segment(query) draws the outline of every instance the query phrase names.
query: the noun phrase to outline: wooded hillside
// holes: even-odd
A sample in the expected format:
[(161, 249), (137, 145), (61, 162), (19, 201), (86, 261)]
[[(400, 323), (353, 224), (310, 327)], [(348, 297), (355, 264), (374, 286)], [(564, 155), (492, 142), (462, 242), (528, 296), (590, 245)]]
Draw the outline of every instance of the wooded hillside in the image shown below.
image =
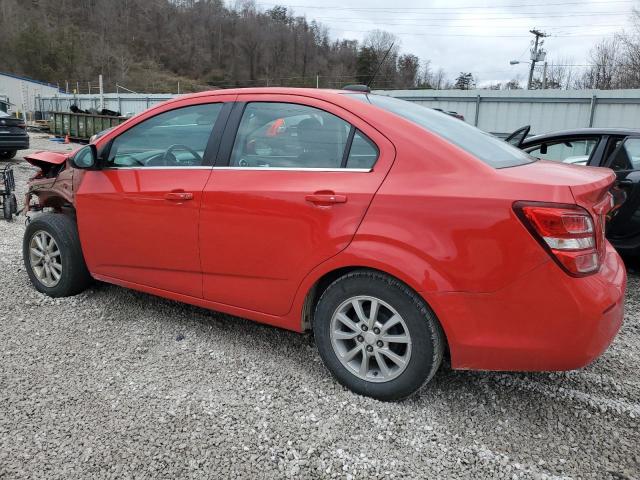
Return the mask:
[(89, 81), (95, 82), (98, 74), (103, 74), (107, 91), (114, 90), (116, 83), (135, 91), (158, 92), (175, 91), (179, 80), (182, 92), (213, 87), (268, 85), (315, 86), (318, 76), (320, 87), (340, 87), (348, 83), (367, 81), (392, 43), (396, 42), (374, 84), (380, 88), (406, 88), (420, 86), (443, 87), (444, 73), (431, 74), (427, 62), (421, 66), (417, 56), (400, 53), (397, 40), (387, 32), (373, 31), (362, 44), (354, 40), (332, 39), (321, 24), (292, 14), (284, 6), (261, 11), (253, 2), (241, 2), (229, 9), (221, 0), (0, 0), (0, 71), (12, 72), (55, 83), (85, 92)]

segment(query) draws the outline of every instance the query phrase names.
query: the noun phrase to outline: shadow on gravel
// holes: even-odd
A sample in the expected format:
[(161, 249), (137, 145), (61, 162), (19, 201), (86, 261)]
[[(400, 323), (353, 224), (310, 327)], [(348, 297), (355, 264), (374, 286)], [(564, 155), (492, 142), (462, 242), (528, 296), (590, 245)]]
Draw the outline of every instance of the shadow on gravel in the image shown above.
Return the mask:
[[(164, 338), (157, 338), (157, 332), (150, 332), (154, 343), (179, 342), (197, 337), (200, 342), (220, 347), (221, 343), (243, 341), (256, 357), (268, 358), (300, 373), (308, 385), (326, 386), (330, 382), (340, 388), (322, 364), (315, 348), (313, 337), (310, 333), (301, 334), (257, 323), (249, 320), (119, 287), (97, 282), (88, 293), (106, 307), (117, 302), (145, 315), (162, 324), (162, 332), (168, 332)], [(471, 394), (476, 398), (492, 397), (494, 401), (500, 398), (510, 404), (506, 397), (513, 396), (513, 391), (532, 392), (541, 397), (555, 398), (557, 390), (569, 388), (574, 382), (563, 372), (501, 372), (452, 370), (449, 363), (445, 362), (430, 383), (417, 395), (403, 403), (423, 406), (436, 397), (447, 398), (453, 409), (457, 408), (465, 395)], [(137, 322), (136, 317), (121, 315), (121, 321), (132, 324)]]

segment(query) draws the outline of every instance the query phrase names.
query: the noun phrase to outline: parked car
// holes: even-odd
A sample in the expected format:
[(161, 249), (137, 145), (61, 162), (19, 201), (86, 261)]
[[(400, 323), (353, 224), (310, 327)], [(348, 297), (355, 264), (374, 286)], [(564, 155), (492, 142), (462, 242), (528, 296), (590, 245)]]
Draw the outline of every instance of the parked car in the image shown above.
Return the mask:
[[(622, 322), (626, 275), (622, 260), (604, 237), (604, 219), (612, 207), (613, 171), (541, 161), (467, 124), (415, 104), (389, 97), (346, 91), (282, 88), (258, 88), (208, 92), (178, 97), (132, 118), (72, 154), (43, 152), (26, 157), (43, 172), (31, 182), (27, 199), (32, 218), (24, 234), (23, 253), (26, 270), (36, 290), (57, 298), (84, 291), (91, 278), (300, 332), (312, 330), (322, 360), (337, 380), (355, 392), (384, 400), (405, 399), (431, 379), (447, 354), (454, 369), (509, 370), (562, 370), (580, 368), (599, 356), (612, 341)], [(48, 213), (32, 214), (47, 207)]]
[(16, 118), (0, 110), (0, 160), (7, 160), (15, 157), (17, 150), (29, 149), (29, 137), (26, 128), (26, 124), (22, 119)]
[(616, 249), (626, 256), (640, 258), (640, 129), (588, 128), (552, 132), (526, 138), (531, 128), (527, 126), (515, 131), (506, 141), (522, 149), (536, 158), (571, 164), (611, 168), (616, 174), (618, 187), (625, 193), (626, 199), (607, 227), (607, 237)]

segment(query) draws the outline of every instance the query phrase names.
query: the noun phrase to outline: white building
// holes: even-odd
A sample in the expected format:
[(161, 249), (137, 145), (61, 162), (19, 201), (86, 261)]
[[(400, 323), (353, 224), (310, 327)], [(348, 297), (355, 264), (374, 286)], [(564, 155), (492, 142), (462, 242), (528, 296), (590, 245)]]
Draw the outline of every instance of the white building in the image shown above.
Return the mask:
[(51, 96), (56, 95), (59, 91), (56, 86), (28, 78), (8, 73), (0, 72), (0, 98), (6, 97), (9, 103), (9, 112), (33, 112), (37, 109), (36, 104), (36, 98), (39, 96)]

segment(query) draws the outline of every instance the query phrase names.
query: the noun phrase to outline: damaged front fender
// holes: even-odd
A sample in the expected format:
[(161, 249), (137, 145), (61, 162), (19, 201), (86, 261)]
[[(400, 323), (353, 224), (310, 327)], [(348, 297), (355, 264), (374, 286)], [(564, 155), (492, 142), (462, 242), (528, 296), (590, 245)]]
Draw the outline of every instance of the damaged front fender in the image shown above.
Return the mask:
[(41, 151), (25, 156), (25, 160), (40, 170), (28, 182), (28, 188), (25, 198), (25, 214), (31, 210), (39, 210), (48, 207), (60, 211), (64, 206), (74, 206), (74, 193), (82, 172), (75, 170), (71, 165), (69, 161), (74, 152), (67, 153), (46, 151)]

